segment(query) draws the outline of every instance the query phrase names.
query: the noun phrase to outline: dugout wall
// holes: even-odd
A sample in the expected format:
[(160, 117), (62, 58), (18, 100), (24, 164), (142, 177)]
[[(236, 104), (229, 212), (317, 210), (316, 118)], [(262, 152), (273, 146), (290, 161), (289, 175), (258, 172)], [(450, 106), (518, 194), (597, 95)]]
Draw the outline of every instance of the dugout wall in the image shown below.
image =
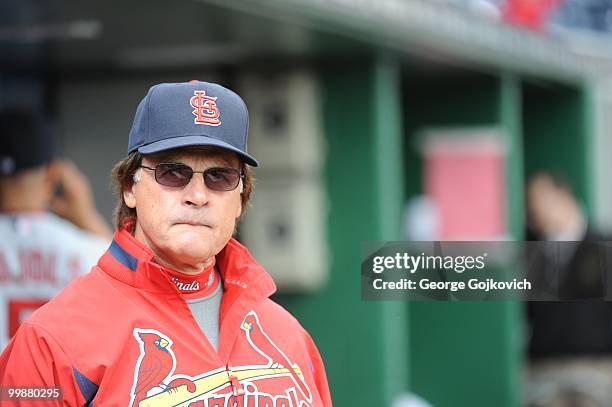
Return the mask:
[[(509, 302), (415, 302), (409, 304), (410, 358), (407, 362), (411, 369), (411, 388), (436, 406), (468, 405), (473, 406), (519, 406), (522, 333), (520, 303)], [(490, 75), (457, 71), (448, 76), (430, 78), (408, 77), (403, 88), (405, 104), (403, 112), (407, 122), (405, 134), (408, 142), (405, 148), (406, 178), (408, 196), (423, 193), (423, 163), (417, 138), (421, 129), (429, 127), (456, 128), (496, 128), (506, 147), (506, 175), (507, 219), (503, 220), (511, 237), (520, 238), (522, 223), (522, 156), (520, 126), (520, 91), (518, 82), (513, 75)]]
[(525, 171), (526, 179), (538, 171), (551, 171), (565, 178), (582, 203), (587, 214), (593, 215), (594, 185), (594, 136), (593, 98), (589, 85), (585, 83), (574, 86), (541, 80), (537, 82), (526, 80), (522, 84), (522, 122), (524, 137)]

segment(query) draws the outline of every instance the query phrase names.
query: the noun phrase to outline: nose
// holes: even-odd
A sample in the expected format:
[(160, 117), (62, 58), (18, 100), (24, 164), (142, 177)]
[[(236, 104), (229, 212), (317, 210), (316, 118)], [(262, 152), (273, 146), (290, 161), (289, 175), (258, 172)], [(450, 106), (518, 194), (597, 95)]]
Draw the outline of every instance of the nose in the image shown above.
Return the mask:
[(183, 202), (190, 206), (194, 206), (199, 207), (204, 206), (208, 203), (209, 197), (209, 191), (204, 182), (203, 177), (201, 173), (194, 173), (193, 177), (188, 184), (184, 187), (183, 192)]

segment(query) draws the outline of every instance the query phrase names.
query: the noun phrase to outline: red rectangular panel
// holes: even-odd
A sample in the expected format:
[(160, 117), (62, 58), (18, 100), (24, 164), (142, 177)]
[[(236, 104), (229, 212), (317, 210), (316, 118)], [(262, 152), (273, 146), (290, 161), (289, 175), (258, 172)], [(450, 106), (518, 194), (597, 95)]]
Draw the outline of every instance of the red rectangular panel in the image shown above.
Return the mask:
[(425, 193), (435, 203), (440, 219), (440, 240), (488, 240), (502, 237), (506, 231), (505, 158), (503, 145), (498, 137), (471, 137), (449, 136), (431, 138), (426, 142), (424, 162)]

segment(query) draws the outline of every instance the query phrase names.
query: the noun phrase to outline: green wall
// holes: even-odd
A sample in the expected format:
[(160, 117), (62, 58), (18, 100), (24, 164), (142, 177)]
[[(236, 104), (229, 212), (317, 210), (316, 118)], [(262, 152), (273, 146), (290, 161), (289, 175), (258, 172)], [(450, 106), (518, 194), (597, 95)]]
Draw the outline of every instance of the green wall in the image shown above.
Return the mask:
[(408, 363), (409, 345), (408, 318), (409, 305), (401, 302), (363, 302), (360, 297), (360, 274), (361, 242), (368, 240), (396, 240), (399, 236), (399, 227), (404, 191), (402, 152), (403, 148), (401, 114), (401, 75), (397, 65), (391, 60), (345, 62), (322, 67), (321, 72), (325, 97), (323, 108), (327, 152), (325, 178), (329, 203), (328, 224), (328, 238), (332, 261), (329, 280), (325, 288), (313, 295), (295, 296), (277, 296), (278, 300), (295, 314), (315, 339), (325, 361), (334, 404), (338, 406), (388, 406), (395, 395), (408, 387)]
[[(410, 304), (409, 336), (411, 340), (410, 365), (413, 390), (437, 407), (472, 406), (518, 406), (521, 344), (522, 336), (520, 306), (515, 302), (416, 302)], [(435, 78), (429, 80), (407, 81), (404, 92), (407, 142), (406, 148), (407, 164), (407, 191), (420, 194), (422, 158), (415, 148), (415, 138), (422, 127), (474, 127), (483, 126), (500, 128), (509, 148), (507, 169), (508, 221), (510, 232), (516, 235), (522, 228), (522, 199), (515, 199), (522, 196), (522, 150), (520, 146), (520, 91), (516, 79), (507, 74), (499, 78), (482, 75), (472, 75), (445, 79)]]
[(592, 211), (593, 197), (592, 185), (593, 176), (591, 167), (592, 159), (592, 97), (588, 87), (571, 87), (558, 84), (539, 82), (537, 83), (523, 83), (523, 130), (525, 137), (525, 175), (528, 177), (539, 171), (547, 170), (558, 174), (569, 182), (577, 196), (584, 202), (587, 212)]

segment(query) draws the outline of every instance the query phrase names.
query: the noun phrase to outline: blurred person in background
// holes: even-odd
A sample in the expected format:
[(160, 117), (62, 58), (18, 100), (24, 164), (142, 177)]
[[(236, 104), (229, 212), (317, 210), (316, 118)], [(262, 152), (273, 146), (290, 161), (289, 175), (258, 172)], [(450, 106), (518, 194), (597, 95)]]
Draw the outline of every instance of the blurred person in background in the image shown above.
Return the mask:
[(54, 137), (45, 129), (45, 125), (39, 116), (28, 110), (6, 110), (0, 112), (0, 351), (8, 342), (22, 321), (33, 311), (58, 293), (75, 277), (88, 271), (107, 247), (112, 237), (112, 232), (95, 207), (91, 190), (86, 178), (72, 163), (60, 161), (56, 158), (57, 148)]
[(612, 406), (612, 314), (608, 305), (604, 300), (606, 291), (605, 268), (597, 242), (606, 239), (591, 227), (568, 183), (555, 174), (543, 172), (532, 176), (527, 187), (527, 204), (529, 239), (557, 242), (538, 246), (533, 250), (528, 250), (529, 277), (536, 287), (542, 287), (547, 291), (549, 302), (529, 302), (526, 307), (530, 333), (528, 347), (529, 353), (528, 406)]

